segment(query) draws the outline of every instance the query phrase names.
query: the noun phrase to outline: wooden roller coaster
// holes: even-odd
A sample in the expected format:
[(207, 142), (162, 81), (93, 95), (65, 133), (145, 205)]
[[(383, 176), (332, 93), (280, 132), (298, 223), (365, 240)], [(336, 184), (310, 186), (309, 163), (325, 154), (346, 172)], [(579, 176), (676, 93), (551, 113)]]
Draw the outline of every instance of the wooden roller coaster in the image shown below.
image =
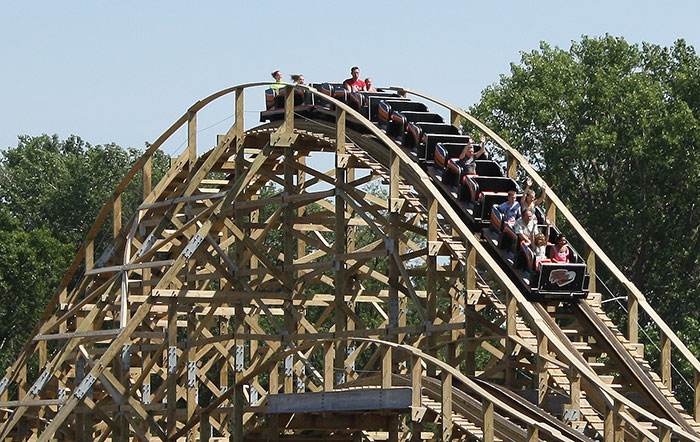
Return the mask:
[[(287, 91), (280, 119), (244, 130), (244, 91), (267, 83), (233, 86), (196, 103), (148, 149), (107, 201), (32, 336), (0, 382), (0, 440), (142, 440), (323, 440), (356, 441), (389, 440), (641, 441), (700, 440), (700, 362), (650, 307), (642, 294), (604, 254), (551, 189), (546, 190), (546, 216), (555, 223), (564, 221), (580, 242), (590, 280), (586, 299), (536, 302), (527, 297), (438, 185), (398, 142), (349, 105), (303, 85), (296, 88), (331, 105), (330, 118), (320, 119), (296, 114), (292, 85)], [(507, 161), (507, 176), (529, 176), (540, 185), (543, 181), (517, 151), (470, 115), (445, 103), (406, 89), (391, 88), (398, 97), (415, 97), (445, 109), (455, 127), (465, 123), (488, 134)], [(210, 149), (198, 156), (197, 115), (206, 105), (233, 93), (235, 124)], [(187, 132), (186, 149), (156, 186), (151, 185), (151, 155), (182, 128)], [(603, 307), (612, 306), (598, 290), (602, 272), (609, 276), (606, 284), (626, 290), (626, 313), (617, 325)], [(638, 326), (641, 317), (656, 328), (660, 357), (654, 367), (646, 360)], [(139, 175), (143, 180), (143, 198), (135, 213), (122, 214), (122, 191)], [(672, 355), (691, 369), (695, 377), (687, 381), (672, 373)], [(688, 392), (685, 409), (676, 397), (672, 380), (679, 380)], [(95, 242), (106, 230), (112, 241)]]

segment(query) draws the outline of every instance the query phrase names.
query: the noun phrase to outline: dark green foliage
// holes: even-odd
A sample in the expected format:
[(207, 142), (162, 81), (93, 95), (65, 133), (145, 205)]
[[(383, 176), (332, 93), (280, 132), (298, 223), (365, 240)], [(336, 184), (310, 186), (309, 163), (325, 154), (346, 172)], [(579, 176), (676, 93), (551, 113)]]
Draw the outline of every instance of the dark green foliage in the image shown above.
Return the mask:
[(539, 50), (523, 53), (520, 63), (511, 65), (511, 73), (483, 91), (481, 102), (470, 111), (525, 155), (615, 263), (644, 293), (661, 316), (688, 342), (698, 342), (700, 263), (700, 210), (697, 193), (700, 183), (700, 56), (682, 40), (667, 48), (645, 43), (638, 45), (607, 35), (599, 38), (584, 37), (567, 51), (542, 43)]
[(526, 155), (611, 258), (639, 287), (674, 328), (679, 328), (686, 313), (699, 311), (697, 288), (700, 278), (698, 256), (700, 249), (700, 209), (696, 192), (700, 184), (700, 152), (698, 148), (700, 107), (700, 59), (692, 48), (679, 39), (670, 49), (648, 44), (630, 45), (621, 38), (606, 36), (601, 38), (584, 38), (566, 51), (542, 43), (540, 50), (522, 54), (521, 63), (511, 65), (511, 74), (483, 91), (481, 102), (471, 110), (474, 114)]
[[(40, 135), (35, 137), (20, 135), (17, 146), (4, 151), (0, 157), (0, 369), (4, 370), (14, 359), (38, 321), (100, 210), (113, 191), (142, 153), (134, 148), (126, 150), (114, 144), (92, 146), (75, 135), (60, 141), (57, 136)], [(140, 202), (142, 181), (140, 172), (122, 194), (123, 215), (126, 220)], [(153, 183), (158, 182), (169, 166), (169, 158), (158, 151), (153, 160)], [(96, 240), (96, 253), (100, 252), (111, 238), (111, 215)]]

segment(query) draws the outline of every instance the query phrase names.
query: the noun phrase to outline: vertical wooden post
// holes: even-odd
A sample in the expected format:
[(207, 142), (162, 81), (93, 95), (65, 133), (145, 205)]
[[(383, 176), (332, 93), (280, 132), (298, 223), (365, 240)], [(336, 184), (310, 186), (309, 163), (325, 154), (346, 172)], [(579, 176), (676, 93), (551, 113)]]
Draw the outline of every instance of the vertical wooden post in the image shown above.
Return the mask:
[(493, 442), (495, 437), (494, 420), (494, 404), (490, 401), (486, 399), (482, 399), (482, 422), (483, 442)]
[(693, 416), (696, 421), (700, 421), (700, 372), (694, 369), (693, 388), (694, 392), (693, 409)]
[[(198, 395), (197, 362), (195, 359), (196, 355), (196, 348), (189, 345), (193, 341), (195, 332), (197, 328), (196, 316), (194, 312), (190, 311), (187, 316), (187, 333), (188, 339), (186, 345), (186, 350), (183, 356), (186, 361), (186, 392), (187, 414), (187, 421), (193, 419), (197, 408)], [(194, 442), (196, 438), (195, 428), (189, 430), (187, 437), (188, 442)], [(202, 429), (200, 427), (200, 434)]]
[(506, 294), (506, 341), (504, 358), (506, 359), (506, 365), (505, 382), (508, 387), (514, 385), (516, 374), (513, 361), (513, 355), (515, 347), (514, 341), (510, 338), (517, 334), (516, 326), (517, 315), (517, 301), (513, 295), (508, 291)]
[(199, 437), (200, 442), (209, 442), (211, 435), (211, 425), (209, 419), (209, 414), (202, 412), (200, 415), (200, 426), (199, 430), (200, 438)]
[(334, 389), (334, 375), (333, 373), (335, 356), (334, 353), (334, 346), (332, 342), (328, 342), (324, 344), (324, 383), (323, 387), (325, 391), (330, 391)]
[(672, 370), (671, 347), (671, 341), (668, 336), (664, 333), (660, 331), (660, 336), (661, 340), (660, 345), (660, 352), (661, 378), (663, 383), (670, 391), (672, 387)]
[(538, 383), (537, 404), (540, 408), (544, 407), (547, 392), (548, 382), (547, 362), (545, 358), (548, 353), (548, 339), (539, 329), (537, 332), (537, 375)]
[(197, 157), (197, 116), (196, 112), (189, 111), (188, 116), (188, 139), (187, 148), (188, 156), (188, 169), (192, 170), (196, 161)]
[(381, 363), (381, 388), (392, 388), (392, 347), (386, 346), (383, 351)]
[[(391, 151), (390, 158), (389, 208), (389, 214), (388, 218), (389, 242), (386, 246), (389, 263), (389, 312), (388, 329), (396, 329), (399, 325), (399, 269), (398, 264), (392, 255), (398, 250), (398, 228), (399, 212), (402, 202), (399, 198), (399, 190), (400, 158)], [(397, 342), (397, 335), (393, 332), (389, 332), (387, 339)], [(403, 281), (404, 284), (409, 284), (411, 281)]]
[(615, 425), (614, 412), (612, 408), (606, 406), (604, 413), (604, 442), (615, 442)]
[(410, 441), (421, 441), (422, 423), (422, 418), (424, 410), (422, 407), (422, 378), (423, 372), (421, 359), (415, 356), (412, 356), (411, 363), (411, 379), (412, 393), (411, 416), (411, 436)]
[(89, 270), (94, 268), (94, 240), (92, 240), (86, 245), (85, 256), (85, 270)]
[(671, 440), (672, 432), (670, 428), (663, 426), (662, 425), (659, 429), (659, 442), (671, 442)]
[[(343, 109), (337, 108), (336, 117), (336, 169), (335, 173), (336, 185), (335, 208), (335, 241), (334, 245), (335, 257), (335, 275), (334, 282), (335, 288), (334, 309), (336, 333), (347, 330), (347, 315), (345, 311), (345, 296), (346, 290), (345, 261), (338, 258), (346, 251), (346, 204), (342, 194), (346, 179), (347, 156), (345, 143), (346, 135), (345, 129), (346, 121), (346, 113)], [(334, 356), (334, 370), (335, 376), (334, 383), (338, 384), (346, 382), (346, 368), (345, 363), (347, 347), (345, 341), (337, 341)]]
[(115, 238), (118, 236), (122, 226), (122, 198), (120, 193), (115, 199), (112, 210), (113, 212), (113, 237)]
[(279, 391), (279, 363), (274, 363), (270, 369), (269, 380), (269, 394), (277, 394)]
[(177, 301), (171, 298), (168, 303), (168, 326), (167, 330), (168, 348), (166, 356), (167, 370), (167, 409), (166, 432), (168, 436), (174, 435), (176, 431), (177, 392)]
[(233, 426), (230, 438), (236, 441), (243, 440), (243, 411), (245, 407), (245, 400), (242, 380), (245, 369), (244, 365), (245, 357), (245, 341), (238, 337), (245, 331), (245, 311), (241, 305), (235, 307), (235, 330), (237, 337), (235, 340), (234, 383), (233, 387), (235, 390), (233, 396)]
[(233, 135), (237, 137), (236, 144), (239, 145), (242, 141), (242, 137), (244, 129), (244, 88), (237, 88), (235, 92), (235, 105), (234, 103), (235, 123), (236, 127), (235, 132)]
[(290, 133), (294, 128), (294, 90), (293, 86), (286, 86), (285, 91), (286, 94), (285, 99), (285, 130)]
[(441, 373), (441, 432), (443, 441), (452, 440), (452, 430), (453, 426), (452, 417), (452, 375), (444, 370)]
[[(567, 409), (576, 410), (580, 410), (581, 392), (581, 376), (577, 369), (576, 369), (574, 365), (570, 365), (568, 370), (567, 375), (569, 381), (570, 387), (569, 395), (570, 399)], [(576, 419), (577, 421), (580, 417)]]
[(625, 422), (623, 418), (622, 420), (621, 414), (624, 410), (624, 404), (618, 402), (615, 405), (615, 412), (613, 417), (615, 432), (614, 440), (618, 441), (624, 441), (624, 426)]
[(152, 190), (152, 156), (149, 156), (146, 160), (142, 169), (142, 201), (146, 199)]
[(466, 283), (465, 308), (465, 374), (469, 376), (474, 376), (476, 372), (476, 354), (477, 344), (475, 339), (476, 335), (476, 323), (473, 317), (476, 315), (475, 304), (472, 302), (470, 293), (476, 290), (476, 273), (475, 269), (476, 263), (476, 249), (467, 243), (466, 258), (465, 279)]
[(628, 290), (627, 297), (628, 295), (628, 315), (627, 334), (628, 340), (632, 343), (639, 343), (639, 328), (638, 324), (639, 320), (639, 303), (636, 297), (632, 292)]
[(461, 129), (462, 119), (462, 118), (459, 113), (458, 113), (451, 109), (450, 114), (450, 121), (452, 125), (457, 127)]
[(556, 206), (553, 202), (549, 197), (545, 197), (545, 202), (546, 218), (549, 219), (552, 225), (556, 225), (557, 211)]
[(517, 180), (517, 162), (515, 156), (513, 155), (509, 152), (506, 153), (507, 167), (507, 176), (512, 179)]
[(585, 250), (586, 256), (586, 260), (587, 270), (590, 276), (589, 283), (589, 293), (596, 293), (596, 256), (594, 252), (590, 247), (586, 246)]
[(539, 429), (535, 426), (528, 426), (527, 431), (528, 429), (527, 438), (527, 442), (539, 442)]
[[(427, 270), (426, 301), (426, 314), (430, 325), (434, 324), (437, 316), (437, 291), (438, 287), (437, 266), (437, 257), (440, 244), (437, 240), (438, 216), (438, 204), (435, 198), (428, 197), (428, 214), (427, 227), (428, 245)], [(436, 337), (431, 333), (429, 333), (425, 342), (425, 352), (433, 356), (437, 356), (436, 345)], [(427, 370), (429, 376), (435, 376), (435, 367), (431, 364)]]

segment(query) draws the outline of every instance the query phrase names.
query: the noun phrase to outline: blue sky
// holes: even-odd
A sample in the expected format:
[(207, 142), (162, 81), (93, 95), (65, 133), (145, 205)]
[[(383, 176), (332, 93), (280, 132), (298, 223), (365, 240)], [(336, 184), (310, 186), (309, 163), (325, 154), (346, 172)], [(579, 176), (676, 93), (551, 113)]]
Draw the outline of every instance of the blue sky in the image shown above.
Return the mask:
[[(361, 67), (363, 76), (372, 76), (376, 86), (401, 86), (420, 91), (465, 109), (477, 101), (484, 88), (509, 72), (509, 63), (519, 61), (521, 51), (536, 50), (541, 40), (568, 49), (572, 40), (609, 33), (635, 43), (645, 41), (666, 46), (681, 38), (698, 48), (700, 44), (700, 3), (631, 1), (541, 2), (513, 1), (489, 2), (407, 0), (371, 3), (316, 1), (279, 2), (193, 1), (141, 1), (5, 2), (0, 8), (0, 36), (2, 43), (0, 149), (16, 145), (18, 135), (58, 134), (62, 139), (73, 133), (93, 144), (114, 142), (124, 147), (143, 147), (145, 141), (153, 141), (194, 102), (214, 92), (236, 84), (271, 80), (270, 72), (278, 68), (287, 74), (304, 73), (308, 82), (344, 80), (353, 64)], [(200, 145), (210, 145), (231, 122), (232, 104), (224, 101), (199, 118), (200, 135)], [(246, 95), (247, 122), (253, 125), (263, 104), (262, 88)], [(180, 148), (178, 139), (164, 148), (170, 155)]]

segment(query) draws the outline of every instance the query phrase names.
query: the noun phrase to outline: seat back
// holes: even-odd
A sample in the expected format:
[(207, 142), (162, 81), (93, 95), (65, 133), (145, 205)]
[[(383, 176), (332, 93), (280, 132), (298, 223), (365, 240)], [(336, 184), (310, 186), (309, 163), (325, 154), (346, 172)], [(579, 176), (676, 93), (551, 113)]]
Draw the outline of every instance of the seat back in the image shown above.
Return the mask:
[(504, 175), (502, 170), (500, 166), (495, 161), (491, 160), (476, 160), (476, 171), (478, 175), (482, 176), (486, 176), (503, 177)]
[[(457, 143), (466, 141), (467, 137), (463, 135), (452, 134), (448, 133), (424, 133), (422, 141), (417, 150), (418, 157), (429, 164), (433, 162), (436, 143)], [(456, 130), (455, 126), (445, 125), (447, 127), (452, 127)], [(417, 123), (420, 124), (428, 124), (426, 123)]]

